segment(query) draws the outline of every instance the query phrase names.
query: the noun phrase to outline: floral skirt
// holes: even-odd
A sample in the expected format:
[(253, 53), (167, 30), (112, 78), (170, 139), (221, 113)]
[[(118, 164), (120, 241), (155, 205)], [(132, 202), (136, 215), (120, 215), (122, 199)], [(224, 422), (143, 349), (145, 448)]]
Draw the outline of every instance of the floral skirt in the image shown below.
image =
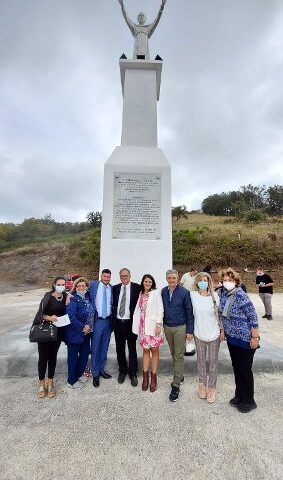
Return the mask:
[(149, 335), (145, 335), (145, 326), (144, 317), (142, 314), (140, 319), (139, 336), (139, 341), (140, 345), (143, 349), (158, 348), (162, 345), (164, 344), (164, 336), (163, 334), (156, 336)]

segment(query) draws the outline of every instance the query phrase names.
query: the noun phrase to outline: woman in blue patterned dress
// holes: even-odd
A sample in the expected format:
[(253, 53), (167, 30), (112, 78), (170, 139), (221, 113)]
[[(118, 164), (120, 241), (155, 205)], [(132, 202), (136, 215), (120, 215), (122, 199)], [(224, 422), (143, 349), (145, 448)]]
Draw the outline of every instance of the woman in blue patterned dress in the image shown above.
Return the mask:
[(252, 367), (255, 351), (259, 346), (258, 318), (254, 307), (250, 299), (240, 286), (241, 282), (239, 274), (230, 268), (220, 271), (220, 279), (223, 285), (220, 291), (220, 303), (219, 308), (233, 368), (236, 386), (235, 395), (230, 401), (230, 405), (237, 408), (240, 412), (245, 413), (255, 409), (257, 406), (254, 400), (254, 381)]

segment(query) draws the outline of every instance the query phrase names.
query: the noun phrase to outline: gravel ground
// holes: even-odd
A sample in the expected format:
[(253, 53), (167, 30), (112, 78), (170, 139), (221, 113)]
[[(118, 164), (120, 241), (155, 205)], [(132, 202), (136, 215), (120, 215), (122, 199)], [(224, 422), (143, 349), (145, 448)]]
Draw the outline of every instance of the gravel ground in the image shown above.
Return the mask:
[(280, 372), (271, 374), (257, 374), (255, 378), (258, 409), (243, 415), (228, 404), (234, 389), (232, 375), (220, 375), (218, 381), (218, 394), (216, 403), (211, 405), (197, 397), (197, 380), (195, 376), (187, 377), (182, 389), (179, 401), (172, 405), (168, 399), (170, 376), (160, 376), (157, 393), (141, 392), (140, 384), (136, 389), (130, 386), (128, 379), (120, 386), (115, 379), (102, 381), (99, 389), (94, 389), (90, 381), (82, 391), (76, 392), (68, 388), (62, 375), (57, 380), (57, 398), (38, 400), (36, 396), (37, 380), (30, 378), (0, 379), (1, 418), (2, 440), (0, 449), (1, 461), (1, 480), (22, 480), (97, 479), (102, 480), (177, 479), (204, 480), (208, 475), (210, 480), (259, 479), (278, 480), (283, 477), (282, 460), (282, 401), (280, 397), (283, 384), (283, 376)]
[[(161, 352), (159, 387), (156, 393), (142, 392), (140, 386), (136, 388), (131, 387), (128, 380), (122, 385), (118, 385), (116, 379), (102, 381), (99, 389), (94, 389), (91, 382), (79, 393), (66, 387), (65, 375), (57, 375), (57, 399), (37, 400), (37, 379), (33, 376), (0, 379), (0, 402), (2, 442), (0, 448), (0, 480), (79, 480), (83, 479), (116, 480), (171, 480), (176, 477), (180, 480), (204, 480), (208, 475), (210, 480), (236, 480), (240, 479), (275, 480), (283, 478), (282, 459), (282, 400), (283, 374), (276, 368), (278, 357), (282, 358), (283, 326), (283, 294), (273, 294), (274, 321), (260, 320), (261, 346), (254, 363), (261, 367), (255, 370), (256, 399), (259, 409), (243, 415), (227, 404), (234, 392), (233, 375), (225, 371), (219, 376), (217, 401), (212, 406), (197, 397), (197, 378), (191, 369), (186, 369), (186, 382), (182, 387), (180, 399), (175, 405), (169, 402), (168, 397), (171, 379), (168, 375), (172, 367), (170, 357), (163, 348)], [(21, 349), (8, 355), (8, 349), (18, 334), (22, 348), (30, 348), (26, 331), (20, 334), (25, 325), (30, 325), (44, 290), (25, 291), (0, 294), (1, 366), (6, 360), (25, 362)], [(110, 371), (116, 371), (115, 346), (111, 344), (109, 359)], [(257, 294), (250, 294), (260, 318), (263, 312), (263, 307)], [(32, 371), (36, 371), (36, 360), (28, 352), (27, 357), (34, 367)], [(227, 364), (223, 345), (220, 366)], [(270, 360), (273, 366), (270, 374), (265, 368)], [(65, 356), (62, 360), (66, 371)], [(60, 354), (65, 354), (63, 345)]]

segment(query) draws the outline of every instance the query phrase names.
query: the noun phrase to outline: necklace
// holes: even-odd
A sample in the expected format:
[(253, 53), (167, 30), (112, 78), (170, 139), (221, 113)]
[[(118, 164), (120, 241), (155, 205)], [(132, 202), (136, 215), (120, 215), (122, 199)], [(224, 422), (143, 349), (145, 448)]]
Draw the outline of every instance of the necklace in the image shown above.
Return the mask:
[(54, 295), (54, 298), (59, 302), (61, 302), (63, 299), (63, 295), (60, 296), (62, 297), (58, 297)]

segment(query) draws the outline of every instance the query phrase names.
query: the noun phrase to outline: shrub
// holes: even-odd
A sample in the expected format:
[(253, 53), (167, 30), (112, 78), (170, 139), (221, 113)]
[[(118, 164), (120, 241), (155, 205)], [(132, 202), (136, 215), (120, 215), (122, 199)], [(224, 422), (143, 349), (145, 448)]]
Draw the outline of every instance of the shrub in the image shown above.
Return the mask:
[(266, 215), (262, 210), (258, 209), (253, 209), (244, 213), (243, 217), (243, 221), (247, 223), (258, 223), (263, 221), (266, 220)]

